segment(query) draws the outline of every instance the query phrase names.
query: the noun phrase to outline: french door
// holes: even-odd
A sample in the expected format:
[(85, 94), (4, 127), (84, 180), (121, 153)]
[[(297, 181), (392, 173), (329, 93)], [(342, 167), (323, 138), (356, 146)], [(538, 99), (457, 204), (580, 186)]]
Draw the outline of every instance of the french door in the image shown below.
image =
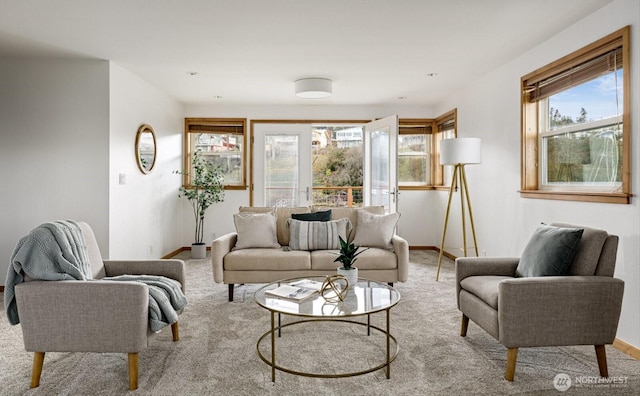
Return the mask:
[(308, 206), (312, 204), (312, 161), (311, 157), (312, 137), (312, 129), (311, 124), (286, 124), (255, 123), (253, 130), (252, 205), (256, 206), (279, 207), (285, 207)]
[(398, 194), (397, 181), (397, 153), (398, 131), (398, 119), (397, 114), (365, 124), (364, 143), (363, 193), (363, 199), (364, 205), (385, 206), (385, 213), (394, 213), (397, 209)]

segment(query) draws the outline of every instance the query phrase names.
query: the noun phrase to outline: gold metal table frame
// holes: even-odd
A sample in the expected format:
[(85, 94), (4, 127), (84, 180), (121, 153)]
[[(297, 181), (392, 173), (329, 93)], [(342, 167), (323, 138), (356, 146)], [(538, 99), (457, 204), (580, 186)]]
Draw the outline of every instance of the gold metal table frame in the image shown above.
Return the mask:
[[(396, 358), (399, 352), (398, 342), (390, 331), (390, 311), (400, 300), (400, 293), (391, 286), (378, 282), (360, 278), (356, 286), (350, 292), (351, 298), (362, 299), (359, 305), (357, 299), (355, 306), (363, 307), (354, 311), (349, 311), (348, 300), (342, 303), (330, 304), (334, 309), (327, 313), (323, 308), (327, 305), (322, 296), (318, 295), (314, 298), (301, 303), (285, 301), (265, 295), (266, 290), (275, 288), (281, 284), (293, 282), (300, 279), (310, 279), (322, 281), (325, 277), (306, 277), (277, 281), (264, 286), (255, 292), (254, 299), (260, 306), (270, 311), (270, 317), (271, 329), (266, 332), (257, 340), (256, 347), (258, 356), (271, 367), (272, 382), (275, 382), (276, 370), (300, 376), (319, 378), (340, 378), (357, 376), (369, 373), (385, 368), (386, 377), (390, 379), (391, 371), (391, 364)], [(371, 336), (371, 330), (381, 334), (386, 337), (386, 348), (384, 360), (376, 365), (360, 371), (336, 373), (313, 373), (296, 370), (278, 365), (276, 359), (276, 335), (281, 338), (281, 329), (305, 323), (318, 322), (338, 322), (363, 326), (367, 329), (367, 336)], [(385, 326), (382, 328), (371, 324), (371, 315), (385, 312)], [(269, 336), (271, 344), (271, 351), (270, 356), (265, 356), (260, 347)], [(302, 318), (282, 325), (281, 314)], [(366, 322), (353, 320), (352, 318), (366, 316)], [(299, 309), (296, 313), (295, 308)]]

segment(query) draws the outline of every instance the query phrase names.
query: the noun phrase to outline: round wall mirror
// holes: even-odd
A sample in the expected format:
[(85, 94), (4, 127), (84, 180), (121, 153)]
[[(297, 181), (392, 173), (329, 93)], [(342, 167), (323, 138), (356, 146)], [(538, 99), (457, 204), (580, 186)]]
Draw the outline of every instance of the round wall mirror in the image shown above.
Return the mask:
[(154, 131), (150, 125), (144, 124), (138, 130), (136, 137), (135, 147), (136, 159), (138, 166), (142, 173), (147, 174), (151, 172), (155, 164), (156, 156), (156, 139)]

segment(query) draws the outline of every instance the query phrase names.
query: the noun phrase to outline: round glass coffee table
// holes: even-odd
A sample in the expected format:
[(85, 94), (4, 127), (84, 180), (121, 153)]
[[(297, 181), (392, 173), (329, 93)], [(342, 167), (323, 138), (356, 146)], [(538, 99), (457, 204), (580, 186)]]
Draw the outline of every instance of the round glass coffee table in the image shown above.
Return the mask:
[[(329, 302), (317, 292), (304, 300), (296, 301), (287, 297), (283, 298), (269, 294), (282, 285), (288, 286), (293, 283), (297, 286), (298, 282), (306, 280), (321, 284), (326, 278), (322, 276), (295, 278), (282, 280), (265, 285), (255, 292), (254, 297), (256, 303), (270, 312), (271, 329), (263, 334), (257, 341), (257, 352), (260, 358), (271, 367), (272, 381), (275, 382), (275, 370), (297, 375), (321, 378), (336, 378), (356, 376), (372, 372), (386, 367), (386, 377), (390, 379), (390, 366), (397, 356), (399, 350), (397, 341), (390, 331), (390, 310), (400, 301), (400, 294), (395, 288), (384, 283), (360, 278), (355, 286), (351, 287), (345, 300), (340, 302)], [(381, 358), (382, 362), (364, 370), (354, 372), (332, 373), (318, 373), (306, 372), (284, 367), (278, 364), (276, 350), (276, 338), (281, 336), (281, 329), (313, 321), (340, 322), (366, 327), (366, 336), (372, 336), (372, 331), (385, 337), (386, 350), (385, 356)], [(371, 315), (384, 312), (386, 324), (382, 328), (371, 324)], [(270, 356), (266, 356), (261, 349), (261, 345), (270, 335)], [(282, 314), (297, 318), (282, 325), (281, 319)], [(289, 353), (303, 353), (303, 351), (285, 351)], [(296, 289), (293, 293), (292, 298), (300, 290)], [(319, 341), (313, 338), (310, 343)]]

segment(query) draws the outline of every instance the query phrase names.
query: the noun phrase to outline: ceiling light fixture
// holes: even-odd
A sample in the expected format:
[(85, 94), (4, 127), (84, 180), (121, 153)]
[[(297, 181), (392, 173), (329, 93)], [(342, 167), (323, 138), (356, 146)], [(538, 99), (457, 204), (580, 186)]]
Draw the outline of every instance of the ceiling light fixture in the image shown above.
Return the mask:
[(332, 93), (332, 81), (325, 78), (304, 78), (295, 81), (295, 94), (299, 97), (309, 99), (328, 98)]

